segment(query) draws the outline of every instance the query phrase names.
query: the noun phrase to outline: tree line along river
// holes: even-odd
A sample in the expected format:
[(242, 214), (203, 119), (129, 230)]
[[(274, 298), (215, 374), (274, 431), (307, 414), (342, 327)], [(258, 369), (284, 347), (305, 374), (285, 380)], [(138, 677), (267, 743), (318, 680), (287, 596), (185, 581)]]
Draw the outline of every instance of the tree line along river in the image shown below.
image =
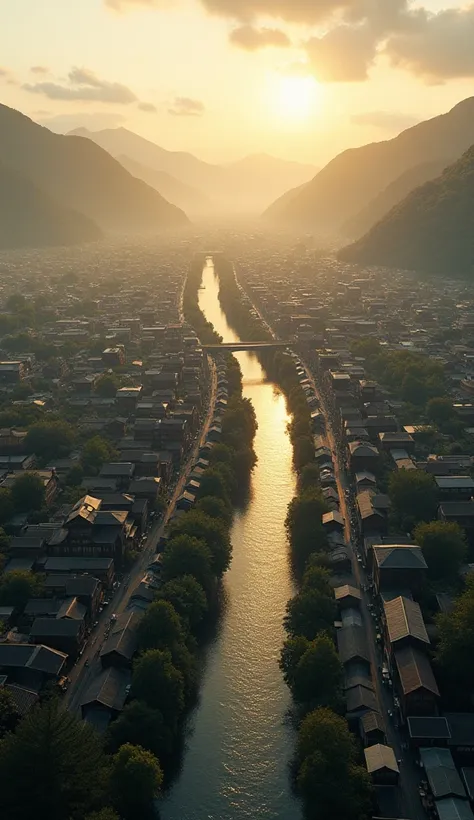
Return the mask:
[[(252, 476), (250, 497), (244, 509), (236, 512), (232, 529), (233, 561), (224, 581), (226, 603), (217, 634), (207, 650), (199, 702), (191, 718), (181, 772), (159, 807), (161, 820), (301, 820), (301, 807), (291, 791), (288, 769), (296, 738), (288, 717), (290, 697), (278, 666), (279, 653), (284, 639), (282, 621), (287, 601), (294, 591), (284, 524), (288, 504), (295, 493), (295, 477), (292, 466), (292, 448), (286, 429), (288, 418), (284, 397), (266, 379), (254, 354), (238, 353), (237, 357), (243, 374), (243, 394), (253, 402), (259, 427), (254, 446), (259, 461)], [(229, 326), (218, 299), (219, 284), (212, 263), (209, 259), (204, 268), (199, 300), (201, 310), (226, 342), (239, 341), (238, 337)]]

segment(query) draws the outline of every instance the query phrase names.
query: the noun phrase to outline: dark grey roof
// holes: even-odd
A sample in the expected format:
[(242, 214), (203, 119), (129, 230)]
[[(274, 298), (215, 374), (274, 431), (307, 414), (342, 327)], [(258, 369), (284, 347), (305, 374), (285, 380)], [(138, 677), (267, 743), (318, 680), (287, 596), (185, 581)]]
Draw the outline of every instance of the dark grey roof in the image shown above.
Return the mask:
[(415, 738), (448, 739), (451, 737), (450, 729), (446, 718), (439, 716), (421, 716), (419, 717), (416, 716), (412, 717), (408, 717), (407, 720), (410, 737)]
[(467, 800), (456, 797), (450, 797), (435, 801), (436, 809), (438, 814), (439, 820), (474, 820), (474, 815)]
[(357, 685), (345, 691), (346, 707), (347, 712), (354, 712), (362, 710), (360, 709), (373, 710), (377, 708), (377, 701), (374, 692), (361, 685)]
[(42, 637), (46, 638), (59, 637), (69, 637), (74, 638), (78, 637), (81, 631), (82, 623), (80, 620), (65, 618), (36, 618), (30, 631), (30, 636), (35, 637)]
[(137, 645), (136, 634), (136, 628), (138, 623), (138, 619), (136, 613), (126, 612), (117, 618), (113, 625), (109, 635), (100, 653), (100, 659), (112, 653), (116, 653), (131, 661), (136, 650)]
[(435, 482), (440, 489), (461, 489), (474, 490), (474, 482), (471, 476), (466, 476), (462, 475), (460, 476), (435, 476)]
[(43, 645), (21, 644), (0, 644), (0, 667), (22, 668), (26, 668), (52, 675), (59, 675), (67, 659), (67, 655), (63, 653)]
[(369, 662), (370, 658), (368, 650), (366, 632), (364, 628), (359, 626), (349, 626), (337, 630), (337, 640), (338, 650), (342, 663), (346, 663), (355, 658), (361, 658)]
[(373, 554), (379, 568), (388, 569), (427, 569), (427, 565), (419, 546), (405, 545), (399, 545), (383, 546), (373, 545)]
[(444, 502), (440, 504), (440, 510), (443, 515), (448, 516), (460, 516), (458, 517), (474, 516), (474, 501), (465, 501), (461, 502)]
[(443, 748), (420, 748), (420, 757), (426, 773), (430, 786), (432, 792), (435, 799), (441, 799), (449, 796), (462, 797), (466, 797), (466, 793), (449, 749)]
[(451, 746), (474, 746), (474, 713), (445, 713), (451, 735), (451, 739), (447, 744)]
[(116, 669), (113, 666), (101, 671), (92, 681), (85, 694), (80, 707), (84, 707), (96, 703), (117, 712), (122, 710), (128, 694), (127, 689), (131, 681), (131, 674), (128, 670)]
[(10, 693), (13, 699), (16, 709), (20, 715), (24, 716), (35, 704), (38, 700), (39, 696), (36, 692), (23, 687), (15, 683), (8, 683), (4, 686)]
[(405, 597), (400, 596), (385, 603), (384, 608), (390, 642), (394, 643), (405, 638), (410, 637), (427, 644), (430, 643), (419, 604)]

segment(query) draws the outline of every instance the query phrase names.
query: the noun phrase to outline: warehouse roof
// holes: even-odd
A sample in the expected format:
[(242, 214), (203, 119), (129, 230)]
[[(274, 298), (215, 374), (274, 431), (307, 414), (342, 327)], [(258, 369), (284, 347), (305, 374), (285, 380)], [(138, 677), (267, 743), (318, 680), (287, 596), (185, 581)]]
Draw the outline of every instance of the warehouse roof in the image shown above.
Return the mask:
[(410, 637), (428, 644), (430, 643), (419, 604), (402, 596), (400, 596), (384, 604), (384, 609), (390, 641), (392, 644), (404, 638)]

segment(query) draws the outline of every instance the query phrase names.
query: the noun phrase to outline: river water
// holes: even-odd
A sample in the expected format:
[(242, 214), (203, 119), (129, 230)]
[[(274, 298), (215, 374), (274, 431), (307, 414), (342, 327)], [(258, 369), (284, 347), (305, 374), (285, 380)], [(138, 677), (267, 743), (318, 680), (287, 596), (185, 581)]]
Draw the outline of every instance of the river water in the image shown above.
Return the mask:
[[(198, 707), (192, 716), (182, 770), (170, 792), (160, 804), (160, 818), (168, 820), (301, 820), (300, 805), (291, 792), (288, 768), (295, 742), (294, 732), (288, 720), (289, 695), (278, 666), (279, 653), (284, 637), (282, 625), (286, 602), (294, 592), (284, 527), (287, 506), (295, 491), (291, 445), (286, 430), (288, 419), (284, 397), (265, 381), (263, 372), (255, 355), (240, 352), (237, 356), (242, 370), (244, 395), (253, 401), (259, 427), (255, 441), (258, 463), (252, 476), (251, 497), (245, 509), (235, 515), (232, 531), (233, 562), (224, 579), (227, 603), (218, 634), (208, 651)], [(228, 324), (218, 302), (218, 282), (210, 259), (203, 270), (203, 288), (199, 293), (199, 306), (226, 342), (239, 340)]]

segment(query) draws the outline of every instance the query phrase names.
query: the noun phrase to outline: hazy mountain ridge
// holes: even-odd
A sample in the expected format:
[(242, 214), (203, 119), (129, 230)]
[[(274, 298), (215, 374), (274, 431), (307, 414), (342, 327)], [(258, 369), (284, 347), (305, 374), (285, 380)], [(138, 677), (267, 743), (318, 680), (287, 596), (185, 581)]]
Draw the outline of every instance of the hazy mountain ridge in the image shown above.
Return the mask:
[(61, 206), (27, 179), (0, 163), (0, 248), (5, 249), (13, 248), (76, 244), (98, 239), (103, 235), (95, 223), (79, 212)]
[(340, 251), (339, 255), (342, 260), (358, 263), (453, 274), (474, 274), (474, 145), (462, 157), (444, 171), (442, 175), (411, 192), (405, 200), (396, 206), (362, 238)]
[(389, 185), (355, 216), (343, 225), (342, 231), (345, 236), (355, 239), (359, 238), (369, 231), (371, 227), (381, 220), (389, 211), (404, 199), (412, 191), (418, 187), (438, 177), (453, 160), (444, 159), (421, 164), (406, 171)]
[(139, 178), (159, 192), (167, 201), (183, 210), (190, 215), (211, 211), (212, 205), (210, 199), (201, 191), (183, 182), (165, 171), (159, 171), (142, 164), (125, 155), (121, 155), (116, 158), (124, 168), (135, 177)]
[(68, 136), (84, 136), (95, 142), (115, 157), (125, 156), (155, 171), (165, 172), (186, 185), (198, 190), (220, 211), (223, 207), (230, 211), (242, 209), (259, 212), (275, 198), (290, 188), (296, 187), (310, 180), (314, 175), (316, 169), (312, 166), (280, 159), (264, 154), (250, 155), (236, 162), (225, 165), (210, 164), (199, 159), (190, 153), (169, 151), (125, 128), (107, 129), (95, 132), (83, 128), (72, 131)]
[(393, 139), (347, 150), (337, 156), (321, 170), (309, 184), (293, 198), (277, 200), (264, 214), (265, 218), (277, 224), (314, 230), (320, 228), (338, 230), (350, 219), (354, 217), (390, 184), (407, 171), (423, 163), (441, 160), (447, 157), (457, 158), (474, 143), (474, 96), (460, 103), (447, 113), (420, 123), (404, 131)]
[(60, 206), (78, 211), (94, 221), (101, 229), (128, 232), (156, 231), (162, 228), (175, 227), (187, 224), (188, 220), (184, 213), (161, 197), (156, 191), (131, 175), (115, 159), (89, 140), (68, 137), (52, 133), (16, 110), (0, 105), (0, 160), (7, 167), (25, 177), (47, 194)]

